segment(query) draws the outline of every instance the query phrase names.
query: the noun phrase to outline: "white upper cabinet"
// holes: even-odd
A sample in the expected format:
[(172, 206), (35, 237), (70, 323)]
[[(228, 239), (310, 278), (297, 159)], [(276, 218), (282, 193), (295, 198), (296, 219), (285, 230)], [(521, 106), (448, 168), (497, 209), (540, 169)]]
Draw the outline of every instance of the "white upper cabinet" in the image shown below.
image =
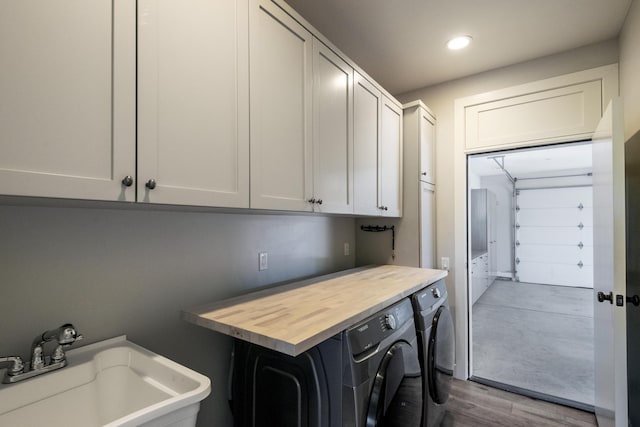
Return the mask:
[(385, 96), (382, 96), (381, 129), (381, 137), (379, 143), (379, 205), (382, 215), (387, 216), (398, 217), (402, 216), (402, 109)]
[(231, 207), (249, 207), (249, 138), (248, 47), (248, 0), (139, 0), (138, 49), (138, 200), (142, 202)]
[(401, 216), (402, 199), (402, 112), (393, 99), (373, 82), (356, 73), (357, 67), (282, 0), (95, 0), (90, 2), (30, 0), (3, 2), (0, 18), (0, 94), (0, 196), (10, 195), (219, 207), (368, 215)]
[(379, 90), (355, 71), (354, 84), (354, 213), (362, 215), (380, 215), (380, 210), (378, 202), (378, 145), (381, 123), (380, 118), (382, 95)]
[(312, 211), (314, 206), (310, 201), (312, 197), (312, 127), (311, 123), (312, 109), (312, 73), (313, 39), (312, 34), (270, 0), (251, 0), (249, 16), (250, 20), (250, 106), (251, 208), (305, 211)]
[(390, 100), (360, 74), (355, 71), (354, 87), (354, 213), (362, 215), (377, 215), (397, 217), (402, 215), (402, 109)]
[(319, 40), (314, 39), (313, 77), (313, 188), (314, 210), (318, 212), (341, 213), (353, 213), (353, 68), (340, 58)]
[(97, 0), (88, 2), (32, 0), (30, 1), (3, 1), (0, 16), (0, 56), (2, 63), (0, 78), (0, 194), (109, 200), (135, 200), (135, 190), (120, 183), (125, 176), (135, 177), (135, 3), (127, 0)]
[(494, 100), (485, 100), (465, 107), (464, 115), (465, 125), (465, 149), (474, 150), (535, 142), (576, 140), (589, 137), (600, 119), (602, 110), (603, 84), (600, 80), (593, 79), (582, 83), (568, 84), (564, 83), (560, 86), (543, 90), (522, 89), (523, 94), (516, 96), (503, 96), (496, 94)]
[(419, 133), (420, 147), (420, 180), (431, 184), (435, 184), (435, 120), (427, 111), (422, 108), (418, 108), (420, 129)]

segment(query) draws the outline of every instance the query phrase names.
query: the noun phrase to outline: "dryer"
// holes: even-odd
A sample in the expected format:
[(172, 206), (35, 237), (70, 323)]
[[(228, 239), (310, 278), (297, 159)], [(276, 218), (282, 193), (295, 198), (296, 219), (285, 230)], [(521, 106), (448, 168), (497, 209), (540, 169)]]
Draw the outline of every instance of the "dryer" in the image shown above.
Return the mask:
[(416, 329), (419, 345), (419, 358), (422, 371), (424, 400), (422, 413), (423, 427), (432, 427), (440, 425), (445, 414), (444, 404), (448, 399), (455, 366), (455, 338), (452, 318), (449, 308), (447, 290), (444, 280), (440, 280), (412, 295), (412, 303), (414, 310)]
[(421, 426), (422, 408), (422, 378), (418, 352), (418, 345), (411, 302), (407, 298), (346, 330), (343, 337), (343, 365), (345, 373), (343, 379), (343, 426), (362, 427), (417, 427)]

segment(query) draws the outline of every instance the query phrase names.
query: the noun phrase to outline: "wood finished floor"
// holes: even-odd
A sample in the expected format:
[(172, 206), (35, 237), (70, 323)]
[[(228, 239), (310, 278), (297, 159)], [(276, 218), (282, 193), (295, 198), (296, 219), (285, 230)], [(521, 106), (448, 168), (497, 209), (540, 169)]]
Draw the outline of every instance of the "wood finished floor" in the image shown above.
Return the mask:
[(576, 409), (538, 400), (497, 389), (469, 381), (463, 381), (454, 379), (450, 396), (446, 404), (446, 415), (441, 427), (477, 427), (564, 426), (592, 427), (597, 425), (594, 414)]

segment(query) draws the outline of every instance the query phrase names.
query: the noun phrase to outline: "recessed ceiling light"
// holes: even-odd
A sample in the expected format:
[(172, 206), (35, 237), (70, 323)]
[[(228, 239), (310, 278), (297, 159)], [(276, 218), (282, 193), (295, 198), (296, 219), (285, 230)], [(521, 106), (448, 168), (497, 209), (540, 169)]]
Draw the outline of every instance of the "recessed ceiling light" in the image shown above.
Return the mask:
[(447, 42), (447, 47), (451, 50), (457, 50), (462, 49), (466, 47), (471, 43), (472, 37), (467, 35), (463, 36), (455, 37)]

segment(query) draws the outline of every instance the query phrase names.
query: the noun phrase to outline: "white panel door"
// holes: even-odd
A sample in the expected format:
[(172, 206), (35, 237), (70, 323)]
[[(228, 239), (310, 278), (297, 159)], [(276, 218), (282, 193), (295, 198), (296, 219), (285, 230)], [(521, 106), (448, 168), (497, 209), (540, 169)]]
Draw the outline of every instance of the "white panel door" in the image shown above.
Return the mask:
[(313, 74), (313, 181), (313, 197), (316, 201), (314, 211), (333, 213), (353, 213), (353, 68), (339, 57), (319, 40), (314, 39)]
[(378, 203), (378, 142), (380, 134), (381, 92), (359, 74), (354, 71), (354, 213), (362, 215), (381, 215)]
[(313, 37), (308, 31), (270, 0), (250, 0), (250, 119), (251, 199), (250, 204), (252, 208), (304, 211), (311, 211), (314, 205), (308, 201), (312, 198), (312, 128), (311, 124), (312, 108), (312, 75)]
[(516, 262), (517, 275), (520, 281), (525, 282), (569, 286), (593, 287), (593, 216), (592, 187), (572, 187), (561, 188), (518, 190), (517, 202)]
[[(135, 189), (132, 185), (135, 174), (135, 3), (127, 0), (61, 1), (29, 0), (25, 1), (3, 1), (0, 12), (0, 56), (2, 64), (0, 78), (0, 194), (108, 200), (135, 200)], [(121, 182), (125, 176), (130, 176), (129, 187)]]
[[(138, 201), (145, 202), (249, 208), (248, 61), (248, 0), (189, 0), (177, 2), (170, 0), (139, 0), (138, 53)], [(153, 179), (157, 185), (151, 190), (146, 183)]]
[[(622, 102), (618, 97), (610, 103), (593, 137), (594, 252), (594, 330), (595, 370), (595, 410), (599, 427), (625, 427), (629, 424), (627, 412), (626, 312), (624, 307), (618, 307), (615, 303), (616, 295), (626, 296), (625, 199), (625, 183), (624, 136), (622, 120)], [(599, 293), (612, 296), (612, 302), (605, 300), (600, 302), (595, 297)]]
[(402, 216), (402, 109), (396, 105), (383, 95), (381, 115), (381, 136), (379, 142), (379, 187), (380, 191), (379, 198), (379, 205), (382, 216), (398, 217)]

